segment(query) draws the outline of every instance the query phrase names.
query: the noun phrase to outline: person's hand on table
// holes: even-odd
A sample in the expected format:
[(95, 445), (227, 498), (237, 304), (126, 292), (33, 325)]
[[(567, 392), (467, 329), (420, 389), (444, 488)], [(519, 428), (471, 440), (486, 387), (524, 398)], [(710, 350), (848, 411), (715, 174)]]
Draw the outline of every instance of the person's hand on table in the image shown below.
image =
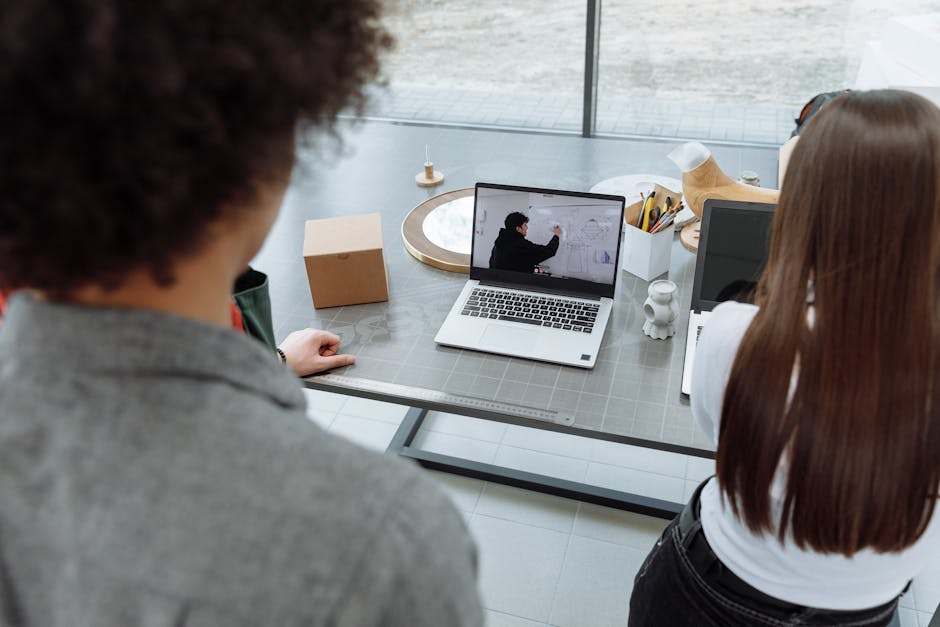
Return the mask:
[(355, 362), (355, 357), (347, 354), (336, 354), (340, 343), (340, 338), (335, 334), (321, 330), (307, 328), (290, 333), (279, 346), (286, 358), (286, 363), (297, 376), (307, 376), (334, 368), (350, 365)]

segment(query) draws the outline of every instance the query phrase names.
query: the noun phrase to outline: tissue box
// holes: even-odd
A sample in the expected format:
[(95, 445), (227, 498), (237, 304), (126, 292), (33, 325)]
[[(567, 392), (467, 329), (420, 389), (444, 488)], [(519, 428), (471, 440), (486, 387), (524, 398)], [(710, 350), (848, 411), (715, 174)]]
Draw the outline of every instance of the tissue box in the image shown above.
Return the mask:
[(384, 257), (380, 214), (361, 215), (305, 221), (303, 253), (314, 308), (320, 308), (376, 302), (388, 300), (387, 270)]

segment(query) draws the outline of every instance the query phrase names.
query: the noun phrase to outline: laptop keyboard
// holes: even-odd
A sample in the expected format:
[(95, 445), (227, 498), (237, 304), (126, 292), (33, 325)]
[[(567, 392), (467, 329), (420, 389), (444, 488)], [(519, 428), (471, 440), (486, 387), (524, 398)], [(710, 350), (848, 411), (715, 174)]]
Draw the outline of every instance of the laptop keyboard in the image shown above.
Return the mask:
[(461, 311), (462, 315), (525, 323), (531, 325), (590, 333), (593, 329), (599, 308), (598, 304), (568, 300), (538, 295), (527, 295), (483, 288), (474, 288)]

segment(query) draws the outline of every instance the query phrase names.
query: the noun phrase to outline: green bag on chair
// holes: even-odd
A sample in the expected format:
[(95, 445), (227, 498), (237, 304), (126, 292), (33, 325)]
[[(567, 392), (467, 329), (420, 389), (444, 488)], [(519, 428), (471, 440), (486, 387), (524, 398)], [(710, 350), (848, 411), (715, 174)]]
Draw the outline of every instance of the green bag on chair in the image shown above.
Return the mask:
[(268, 278), (266, 274), (250, 267), (237, 278), (234, 286), (233, 299), (242, 316), (246, 334), (264, 343), (273, 351), (276, 347), (268, 286)]

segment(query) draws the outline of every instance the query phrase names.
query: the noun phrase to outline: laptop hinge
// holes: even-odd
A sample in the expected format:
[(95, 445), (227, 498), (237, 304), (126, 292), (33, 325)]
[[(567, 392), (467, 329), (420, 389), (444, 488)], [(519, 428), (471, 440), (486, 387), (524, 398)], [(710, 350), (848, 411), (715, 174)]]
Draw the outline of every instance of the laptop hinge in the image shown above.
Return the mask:
[(550, 294), (554, 295), (571, 297), (586, 300), (592, 300), (597, 301), (601, 300), (601, 296), (546, 287), (532, 286), (486, 280), (488, 281), (480, 280), (479, 285), (484, 286), (505, 288), (517, 291), (521, 291)]

